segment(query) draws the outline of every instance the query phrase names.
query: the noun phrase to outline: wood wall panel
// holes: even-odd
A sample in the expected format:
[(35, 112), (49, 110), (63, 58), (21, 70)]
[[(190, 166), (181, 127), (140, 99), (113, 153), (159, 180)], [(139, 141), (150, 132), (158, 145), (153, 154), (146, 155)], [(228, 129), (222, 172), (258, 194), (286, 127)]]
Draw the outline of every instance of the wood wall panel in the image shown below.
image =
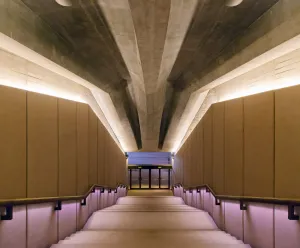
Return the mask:
[(3, 248), (27, 248), (27, 244), (26, 243), (27, 239), (26, 235), (27, 235), (26, 229), (27, 223), (27, 206), (15, 206), (13, 209), (13, 219), (8, 221), (0, 221), (0, 247)]
[(275, 148), (276, 152), (275, 159), (275, 197), (294, 198), (300, 199), (300, 190), (299, 192), (300, 184), (299, 176), (300, 146), (300, 110), (299, 112), (300, 104), (300, 86), (293, 87), (287, 88), (275, 91)]
[(98, 176), (97, 181), (98, 179), (98, 184), (100, 184), (104, 185), (105, 183), (105, 179), (104, 177), (105, 173), (105, 169), (104, 162), (105, 162), (104, 158), (104, 154), (105, 138), (104, 128), (101, 122), (98, 119), (98, 131), (97, 129), (98, 135), (98, 144), (97, 148), (98, 152), (97, 158), (98, 172)]
[(110, 136), (108, 132), (105, 132), (105, 140), (106, 140), (105, 144), (104, 148), (105, 147), (104, 151), (105, 151), (104, 157), (105, 161), (105, 184), (111, 187), (113, 187), (116, 183), (116, 165), (114, 157), (115, 157), (114, 142), (111, 138), (110, 140)]
[[(274, 214), (274, 236), (275, 240), (274, 241), (275, 245), (274, 248), (291, 248), (300, 247), (300, 221), (292, 221), (287, 218), (288, 214), (288, 207), (286, 206), (280, 206), (276, 205), (274, 209), (275, 213)], [(295, 211), (298, 215), (300, 212), (300, 207), (295, 207)]]
[(265, 93), (251, 96), (244, 98), (244, 174), (244, 193), (246, 196), (267, 197), (274, 197), (274, 92), (267, 92)]
[(69, 202), (65, 202), (62, 204), (62, 208), (58, 213), (58, 227), (59, 225), (58, 232), (58, 239), (60, 240), (64, 239), (72, 234), (76, 232), (77, 228), (76, 217), (77, 219), (76, 206), (76, 201), (73, 201)]
[(0, 199), (26, 198), (26, 91), (19, 90), (7, 87), (0, 86), (0, 142), (0, 166), (1, 170), (0, 177)]
[(204, 182), (205, 184), (212, 185), (213, 181), (213, 173), (212, 154), (212, 108), (210, 108), (206, 113), (203, 120), (204, 136)]
[(244, 231), (243, 220), (244, 211), (240, 211), (240, 206), (238, 202), (223, 202), (224, 208), (224, 216), (225, 214), (224, 223), (224, 230), (234, 236), (238, 239), (243, 240), (243, 235)]
[(225, 167), (225, 172), (224, 176), (225, 180), (225, 193), (231, 195), (243, 195), (243, 99), (240, 98), (225, 102), (225, 157), (224, 161)]
[(191, 135), (186, 142), (185, 147), (186, 153), (185, 151), (184, 160), (184, 172), (185, 170), (184, 177), (184, 184), (187, 185), (191, 185), (191, 180), (192, 170), (191, 172), (192, 166), (192, 162), (190, 158), (191, 154)]
[(198, 158), (198, 154), (197, 149), (198, 151), (198, 145), (197, 147), (198, 142), (197, 129), (195, 128), (192, 133), (191, 136), (191, 144), (190, 151), (191, 167), (191, 185), (197, 185), (197, 179), (199, 176), (198, 166), (197, 162)]
[(41, 197), (58, 196), (58, 110), (57, 98), (30, 92), (28, 92), (28, 136), (28, 172), (27, 197)]
[(47, 248), (54, 244), (58, 242), (58, 211), (53, 211), (53, 203), (45, 203), (47, 204), (31, 205), (27, 206), (27, 248)]
[(88, 112), (89, 106), (85, 104), (77, 103), (77, 194), (82, 194), (86, 192), (88, 190), (89, 186), (88, 178), (89, 174), (89, 159), (88, 138), (89, 134), (88, 129)]
[(97, 176), (98, 172), (97, 159), (97, 145), (98, 136), (97, 131), (98, 119), (93, 111), (89, 106), (89, 185), (97, 184)]
[(274, 248), (274, 232), (273, 228), (274, 224), (274, 209), (273, 205), (253, 204), (248, 204), (248, 210), (244, 214), (244, 242), (247, 244), (251, 244), (251, 247), (260, 248)]
[(200, 121), (197, 127), (198, 145), (198, 149), (197, 151), (198, 155), (198, 159), (197, 163), (199, 176), (198, 177), (197, 184), (199, 184), (200, 185), (204, 183), (204, 134), (203, 125), (203, 121)]
[(77, 154), (76, 137), (77, 123), (76, 112), (76, 102), (60, 99), (58, 101), (58, 116), (59, 120), (58, 124), (59, 128), (59, 195), (64, 196), (76, 195), (76, 177), (77, 179), (76, 170), (77, 159), (76, 152)]
[(224, 111), (225, 106), (224, 101), (220, 103), (215, 104), (212, 106), (213, 112), (213, 182), (212, 186), (216, 193), (219, 194), (224, 194), (224, 139), (224, 117), (225, 113)]

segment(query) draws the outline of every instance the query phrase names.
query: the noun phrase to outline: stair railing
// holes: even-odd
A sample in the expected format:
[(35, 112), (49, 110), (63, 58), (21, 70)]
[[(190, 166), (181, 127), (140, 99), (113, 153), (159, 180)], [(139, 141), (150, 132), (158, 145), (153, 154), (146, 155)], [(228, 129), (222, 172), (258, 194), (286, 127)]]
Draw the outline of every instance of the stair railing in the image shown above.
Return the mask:
[(174, 193), (174, 189), (179, 187), (183, 189), (183, 193), (190, 192), (190, 193), (194, 190), (196, 190), (198, 194), (199, 192), (200, 194), (201, 189), (205, 189), (207, 193), (211, 193), (214, 196), (215, 200), (215, 205), (221, 205), (221, 201), (238, 201), (240, 204), (240, 210), (247, 210), (247, 203), (259, 203), (266, 204), (283, 205), (288, 206), (288, 219), (291, 220), (299, 220), (299, 215), (295, 214), (295, 208), (296, 206), (300, 206), (300, 200), (298, 199), (275, 198), (271, 197), (260, 197), (240, 196), (220, 195), (216, 194), (210, 186), (206, 184), (196, 186), (192, 187), (183, 187), (183, 185), (179, 183), (175, 184), (174, 184), (172, 188), (172, 189)]
[(0, 212), (0, 220), (12, 220), (13, 218), (13, 207), (15, 206), (26, 205), (36, 204), (49, 203), (54, 203), (54, 211), (58, 211), (62, 210), (62, 202), (73, 201), (80, 201), (80, 206), (85, 206), (87, 197), (92, 193), (96, 193), (95, 192), (96, 189), (100, 189), (100, 193), (104, 193), (106, 189), (109, 193), (113, 192), (117, 193), (119, 188), (126, 188), (127, 191), (127, 186), (122, 184), (120, 184), (114, 188), (113, 188), (106, 186), (95, 184), (93, 184), (86, 193), (82, 195), (72, 196), (64, 196), (50, 197), (30, 198), (12, 199), (8, 199), (0, 200), (0, 209), (2, 206), (5, 210), (5, 214), (3, 215), (2, 216)]

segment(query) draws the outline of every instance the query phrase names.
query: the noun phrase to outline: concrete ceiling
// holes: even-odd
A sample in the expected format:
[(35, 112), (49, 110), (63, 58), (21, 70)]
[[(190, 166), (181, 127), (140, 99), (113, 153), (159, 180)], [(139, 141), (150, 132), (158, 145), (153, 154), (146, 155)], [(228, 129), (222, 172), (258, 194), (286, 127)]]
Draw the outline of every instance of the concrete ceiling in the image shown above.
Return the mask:
[[(160, 148), (171, 150), (171, 144), (177, 136), (178, 128), (182, 123), (181, 118), (193, 118), (191, 113), (198, 112), (194, 105), (187, 102), (193, 97), (197, 106), (201, 105), (201, 101), (210, 96), (207, 92), (194, 93), (204, 86), (201, 80), (209, 70), (211, 64), (216, 62), (223, 63), (219, 59), (223, 51), (227, 47), (278, 0), (244, 0), (241, 5), (233, 8), (226, 7), (225, 1), (207, 0), (72, 0), (72, 6), (65, 7), (60, 5), (53, 0), (21, 0), (27, 7), (37, 15), (36, 25), (45, 22), (63, 45), (57, 46), (53, 40), (53, 46), (64, 48), (59, 50), (61, 57), (65, 57), (86, 72), (81, 75), (71, 66), (63, 64), (65, 68), (82, 77), (108, 94), (122, 126), (131, 151), (139, 149), (146, 151), (156, 151)], [(39, 42), (43, 42), (42, 34)], [(51, 59), (47, 54), (43, 55)]]

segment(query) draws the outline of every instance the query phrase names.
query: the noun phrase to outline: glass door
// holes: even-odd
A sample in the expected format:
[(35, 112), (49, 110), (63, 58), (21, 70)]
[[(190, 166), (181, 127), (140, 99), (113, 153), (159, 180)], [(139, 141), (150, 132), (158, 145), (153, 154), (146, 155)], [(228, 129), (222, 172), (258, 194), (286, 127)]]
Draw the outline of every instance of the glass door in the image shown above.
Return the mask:
[(139, 189), (140, 187), (140, 169), (130, 169), (130, 188), (133, 189)]
[(154, 189), (159, 189), (159, 169), (151, 169), (151, 188)]
[(170, 169), (160, 169), (160, 188), (163, 189), (169, 189), (170, 187)]
[(170, 169), (168, 168), (160, 168), (162, 167), (154, 168), (141, 168), (143, 167), (134, 169), (136, 168), (129, 169), (129, 174), (130, 188), (133, 189), (170, 189)]
[(149, 183), (150, 169), (141, 169), (141, 188), (144, 188), (149, 189), (150, 187)]

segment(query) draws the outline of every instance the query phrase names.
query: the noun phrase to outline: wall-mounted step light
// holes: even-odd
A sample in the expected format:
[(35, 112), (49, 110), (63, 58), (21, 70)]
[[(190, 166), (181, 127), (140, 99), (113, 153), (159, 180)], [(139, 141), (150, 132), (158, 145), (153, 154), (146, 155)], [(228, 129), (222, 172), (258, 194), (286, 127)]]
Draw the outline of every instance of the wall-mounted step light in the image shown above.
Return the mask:
[(54, 209), (55, 211), (59, 211), (62, 210), (62, 202), (61, 201), (57, 201), (57, 203), (55, 205)]
[(87, 204), (86, 199), (87, 198), (85, 198), (81, 200), (80, 205), (82, 206), (86, 206), (86, 202)]
[(0, 220), (12, 220), (13, 218), (13, 207), (12, 205), (8, 205), (4, 207), (5, 211), (2, 215), (1, 210), (0, 213)]

